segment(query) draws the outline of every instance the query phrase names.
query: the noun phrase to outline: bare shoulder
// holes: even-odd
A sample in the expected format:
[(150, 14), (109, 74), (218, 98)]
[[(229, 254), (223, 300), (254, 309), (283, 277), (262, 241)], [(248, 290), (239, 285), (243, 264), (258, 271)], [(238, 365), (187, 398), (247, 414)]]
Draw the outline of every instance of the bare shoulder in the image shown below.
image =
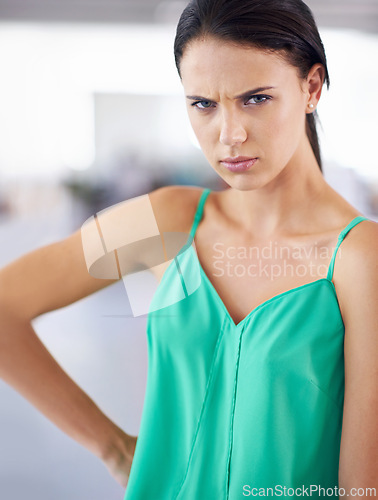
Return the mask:
[(365, 310), (366, 304), (372, 303), (369, 305), (376, 310), (376, 301), (378, 297), (378, 262), (377, 258), (378, 242), (378, 223), (371, 220), (363, 220), (351, 229), (341, 244), (335, 259), (334, 280), (335, 285), (343, 318), (345, 323), (352, 322), (356, 316), (355, 312)]
[(346, 270), (346, 266), (350, 266), (355, 267), (361, 271), (376, 261), (378, 245), (378, 223), (372, 220), (362, 220), (348, 232), (339, 248), (339, 249), (336, 259), (339, 263), (340, 269)]
[(195, 213), (199, 199), (203, 191), (203, 187), (171, 185), (159, 188), (149, 193), (149, 197), (152, 207), (160, 232), (167, 231), (182, 231), (189, 232)]
[(83, 249), (88, 270), (91, 275), (96, 278), (119, 278), (123, 275), (137, 270), (140, 265), (144, 265), (149, 262), (155, 253), (152, 249), (152, 245), (161, 245), (160, 235), (166, 232), (188, 232), (195, 209), (196, 201), (200, 197), (201, 188), (181, 186), (163, 186), (152, 191), (107, 207), (85, 221), (81, 229)]

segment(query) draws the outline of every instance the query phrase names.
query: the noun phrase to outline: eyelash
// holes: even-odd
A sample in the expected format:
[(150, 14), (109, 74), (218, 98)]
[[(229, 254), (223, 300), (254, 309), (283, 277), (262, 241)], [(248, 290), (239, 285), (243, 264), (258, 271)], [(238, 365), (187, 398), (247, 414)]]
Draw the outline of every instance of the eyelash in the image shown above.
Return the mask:
[[(259, 106), (267, 102), (272, 99), (272, 97), (267, 95), (258, 94), (256, 95), (251, 95), (247, 100), (247, 102), (254, 98), (264, 98), (265, 100), (261, 102), (257, 103), (253, 103), (253, 105), (258, 106)], [(201, 111), (205, 111), (215, 106), (212, 106), (214, 105), (203, 108), (198, 107), (197, 105), (203, 103), (211, 103), (211, 101), (209, 100), (201, 100), (193, 103), (190, 105), (200, 110)]]

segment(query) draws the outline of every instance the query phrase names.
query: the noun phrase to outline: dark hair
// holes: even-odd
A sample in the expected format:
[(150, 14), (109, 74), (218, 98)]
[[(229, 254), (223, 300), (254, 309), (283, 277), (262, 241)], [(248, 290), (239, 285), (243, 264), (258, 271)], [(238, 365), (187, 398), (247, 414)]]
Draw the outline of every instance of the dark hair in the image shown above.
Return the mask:
[[(184, 10), (178, 22), (174, 44), (174, 53), (176, 66), (180, 76), (180, 62), (187, 44), (193, 40), (206, 35), (267, 50), (282, 51), (289, 63), (298, 68), (300, 78), (306, 78), (312, 66), (317, 63), (321, 63), (325, 70), (325, 80), (328, 89), (330, 83), (325, 52), (313, 15), (309, 7), (301, 0), (191, 0)], [(316, 111), (306, 115), (306, 132), (321, 171), (322, 165), (316, 125), (317, 115)]]

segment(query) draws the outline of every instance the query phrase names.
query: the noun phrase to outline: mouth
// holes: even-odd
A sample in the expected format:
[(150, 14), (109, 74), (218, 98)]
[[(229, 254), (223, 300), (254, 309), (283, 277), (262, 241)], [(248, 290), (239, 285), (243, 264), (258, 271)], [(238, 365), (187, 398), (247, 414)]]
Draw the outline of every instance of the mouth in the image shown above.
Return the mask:
[(237, 157), (229, 157), (224, 159), (220, 161), (221, 165), (230, 171), (235, 172), (244, 172), (248, 170), (257, 162), (258, 158), (247, 157), (243, 156), (239, 156)]

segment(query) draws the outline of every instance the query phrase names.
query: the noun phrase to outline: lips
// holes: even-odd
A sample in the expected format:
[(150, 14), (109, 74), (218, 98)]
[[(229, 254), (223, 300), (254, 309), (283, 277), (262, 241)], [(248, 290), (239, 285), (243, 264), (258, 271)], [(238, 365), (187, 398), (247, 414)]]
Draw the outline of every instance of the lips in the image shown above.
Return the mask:
[(222, 160), (220, 161), (227, 163), (236, 163), (253, 160), (258, 158), (256, 158), (243, 156), (239, 156), (235, 157), (229, 157)]
[(230, 171), (235, 172), (244, 172), (248, 170), (257, 162), (258, 158), (247, 157), (243, 156), (236, 157), (229, 157), (224, 159), (219, 162)]

